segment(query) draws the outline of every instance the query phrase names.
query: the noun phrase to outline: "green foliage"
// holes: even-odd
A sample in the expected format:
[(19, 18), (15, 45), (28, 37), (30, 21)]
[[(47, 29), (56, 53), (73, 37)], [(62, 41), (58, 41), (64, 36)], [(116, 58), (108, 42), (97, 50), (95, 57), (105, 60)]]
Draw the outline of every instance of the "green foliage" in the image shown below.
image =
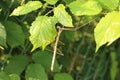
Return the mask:
[(62, 0), (67, 4), (68, 4), (74, 1), (75, 0)]
[(71, 16), (66, 12), (65, 7), (63, 4), (59, 4), (54, 10), (54, 15), (63, 26), (69, 27), (73, 27), (72, 20)]
[(10, 74), (9, 76), (4, 72), (0, 72), (0, 80), (20, 80), (20, 77), (18, 75), (14, 74)]
[(49, 44), (54, 41), (57, 33), (55, 27), (55, 23), (53, 23), (51, 18), (46, 16), (40, 16), (36, 18), (36, 19), (32, 24), (32, 25), (30, 29), (30, 35), (31, 33), (30, 39), (33, 45), (33, 49), (31, 50), (35, 50), (37, 48), (42, 46), (43, 51), (45, 47)]
[[(120, 51), (120, 44), (119, 40), (120, 36), (120, 0), (1, 0), (0, 3), (0, 80), (110, 80), (110, 78), (113, 80), (118, 80), (120, 79), (118, 70), (120, 70), (119, 63), (120, 65), (120, 54), (118, 54)], [(111, 46), (104, 47), (100, 47), (107, 43), (107, 44)], [(96, 48), (94, 47), (96, 43)], [(97, 52), (99, 54), (94, 54)]]
[(20, 77), (19, 76), (15, 74), (11, 74), (10, 76), (9, 74), (10, 80), (20, 80)]
[(20, 55), (16, 55), (12, 57), (11, 58), (9, 62), (5, 68), (5, 72), (8, 74), (15, 74), (20, 75), (23, 71), (28, 63), (28, 60), (26, 56)]
[(39, 64), (30, 64), (27, 69), (26, 72), (26, 80), (48, 80), (47, 76), (43, 67)]
[[(52, 54), (51, 53), (46, 51), (41, 51), (43, 52), (37, 51), (39, 52), (35, 52), (32, 57), (33, 61), (36, 63), (38, 63), (42, 65), (47, 72), (50, 72), (51, 63), (52, 59)], [(54, 72), (59, 72), (59, 65), (57, 61), (56, 60), (54, 68)]]
[(100, 4), (101, 4), (103, 8), (108, 10), (111, 11), (115, 10), (118, 6), (119, 4), (119, 0), (113, 0), (115, 1), (111, 0), (103, 0), (105, 1), (101, 0), (98, 0)]
[(4, 47), (8, 46), (6, 44), (6, 31), (4, 26), (0, 23), (0, 45), (4, 46)]
[(59, 0), (43, 0), (45, 1), (49, 4), (53, 5)]
[(54, 80), (73, 80), (71, 76), (69, 74), (63, 73), (57, 73), (54, 78)]
[(78, 0), (75, 1), (69, 4), (69, 7), (72, 13), (77, 16), (86, 15), (95, 15), (100, 13), (102, 9), (100, 5), (99, 5), (97, 1), (93, 0), (90, 0), (85, 2)]
[(11, 16), (17, 16), (26, 14), (36, 10), (42, 7), (42, 3), (39, 1), (29, 1), (29, 2), (23, 5), (18, 7), (19, 8), (14, 9), (14, 10), (11, 14)]
[(0, 80), (9, 80), (10, 79), (8, 75), (6, 73), (2, 72), (0, 72)]
[(7, 37), (6, 35), (7, 39), (6, 37), (7, 42), (9, 45), (10, 46), (13, 48), (19, 46), (23, 46), (24, 44), (25, 39), (25, 35), (20, 25), (17, 24), (13, 22), (8, 21), (3, 23), (5, 27), (6, 31), (6, 33)]
[(113, 12), (108, 13), (105, 17), (103, 17), (97, 25), (94, 32), (96, 42), (97, 46), (96, 47), (96, 52), (100, 47), (101, 46), (106, 43), (107, 43), (107, 41), (109, 46), (112, 42), (113, 44), (113, 40), (114, 41), (120, 37), (120, 13), (118, 12), (113, 11)]

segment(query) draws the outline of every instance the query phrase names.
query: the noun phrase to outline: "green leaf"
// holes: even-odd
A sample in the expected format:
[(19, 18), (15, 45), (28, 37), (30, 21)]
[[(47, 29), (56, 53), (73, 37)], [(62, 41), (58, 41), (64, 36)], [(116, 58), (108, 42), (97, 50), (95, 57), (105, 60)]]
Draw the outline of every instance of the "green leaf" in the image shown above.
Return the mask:
[(7, 21), (8, 22), (4, 22), (4, 25), (6, 29), (7, 37), (7, 43), (13, 48), (19, 46), (23, 46), (24, 44), (25, 39), (25, 35), (22, 30), (21, 26), (13, 22)]
[(56, 2), (59, 0), (43, 0), (45, 1), (49, 4), (53, 5), (57, 3)]
[(66, 12), (65, 7), (63, 4), (59, 4), (54, 10), (54, 15), (58, 20), (61, 24), (67, 27), (73, 27), (72, 20), (71, 16)]
[(10, 80), (9, 76), (4, 72), (0, 72), (0, 80)]
[(114, 11), (109, 13), (104, 17), (103, 17), (97, 25), (95, 29), (94, 30), (95, 39), (97, 47), (96, 45), (96, 52), (100, 47), (101, 46), (106, 43), (108, 42), (108, 46), (109, 45), (113, 42), (120, 37), (120, 12), (116, 12)]
[(76, 1), (75, 1), (69, 4), (68, 7), (69, 5), (70, 10), (73, 14), (77, 16), (86, 15), (96, 15), (100, 13), (102, 9), (100, 5), (99, 5), (97, 1), (91, 0), (90, 0), (83, 2), (79, 0), (78, 0)]
[(98, 1), (104, 9), (106, 9), (110, 11), (111, 11), (115, 10), (118, 6), (119, 4), (119, 0), (98, 0)]
[(55, 73), (54, 80), (73, 80), (73, 79), (69, 74), (65, 73), (57, 73), (56, 75)]
[(39, 1), (29, 1), (29, 2), (23, 5), (18, 7), (15, 9), (14, 10), (11, 14), (11, 16), (17, 16), (26, 14), (36, 10), (42, 7), (42, 3)]
[(5, 72), (8, 74), (15, 74), (20, 75), (23, 71), (28, 63), (28, 60), (26, 56), (21, 55), (17, 55), (12, 57), (11, 58), (9, 62), (6, 66), (5, 68)]
[(111, 64), (112, 62), (110, 70), (111, 80), (115, 80), (118, 69), (118, 61), (116, 59), (116, 53), (115, 52), (111, 52), (110, 56), (111, 58)]
[[(52, 59), (52, 54), (46, 51), (37, 51), (39, 52), (35, 52), (32, 57), (32, 58), (35, 63), (39, 63), (44, 67), (47, 72), (50, 72), (50, 70)], [(54, 68), (54, 72), (59, 72), (59, 65), (57, 61), (56, 60)]]
[(50, 20), (53, 27), (55, 27), (55, 24), (59, 22), (58, 21), (56, 17), (54, 15), (53, 17), (49, 17), (49, 21)]
[(4, 47), (8, 46), (6, 44), (6, 31), (4, 26), (0, 23), (0, 45), (4, 46)]
[(26, 79), (27, 80), (48, 80), (48, 79), (43, 67), (39, 64), (30, 64), (27, 68), (25, 77)]
[(10, 76), (9, 74), (10, 80), (20, 80), (20, 77), (18, 75), (14, 74), (10, 74)]
[(68, 4), (76, 0), (62, 0), (67, 4)]
[(54, 24), (52, 20), (53, 18), (45, 16), (38, 16), (40, 17), (36, 17), (38, 18), (33, 22), (31, 27), (30, 28), (30, 32), (31, 36), (30, 37), (30, 41), (31, 41), (33, 45), (33, 49), (32, 50), (36, 49), (37, 48), (42, 46), (43, 51), (45, 47), (55, 40), (55, 38), (57, 34), (55, 27), (55, 21)]

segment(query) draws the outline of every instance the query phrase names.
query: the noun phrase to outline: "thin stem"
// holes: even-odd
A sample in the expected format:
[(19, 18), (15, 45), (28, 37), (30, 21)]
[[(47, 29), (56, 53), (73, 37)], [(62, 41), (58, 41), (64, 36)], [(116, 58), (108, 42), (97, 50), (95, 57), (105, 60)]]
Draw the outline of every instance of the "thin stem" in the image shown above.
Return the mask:
[(13, 50), (13, 48), (11, 48), (8, 54), (11, 55), (11, 54)]
[(54, 68), (55, 58), (56, 60), (57, 47), (59, 41), (60, 35), (63, 30), (74, 31), (75, 31), (81, 28), (91, 22), (95, 20), (97, 18), (92, 19), (94, 20), (89, 21), (89, 22), (84, 24), (79, 27), (72, 28), (68, 28), (57, 26), (58, 30), (58, 34), (56, 40), (54, 47), (53, 58), (52, 59), (51, 70), (52, 72)]
[(32, 44), (30, 42), (27, 47), (22, 53), (25, 54), (29, 51), (30, 51), (30, 50), (32, 46)]
[(82, 45), (80, 44), (77, 48), (77, 50), (75, 56), (74, 55), (71, 63), (70, 66), (68, 73), (71, 74), (72, 71), (74, 67), (76, 61), (79, 55), (79, 50), (80, 50)]
[(94, 80), (96, 80), (97, 77), (99, 72), (100, 72), (102, 68), (101, 69), (102, 63), (106, 60), (104, 58), (105, 52), (105, 48), (101, 56), (100, 57), (100, 61), (99, 61), (96, 69), (95, 72), (93, 79)]
[(7, 10), (8, 13), (7, 13), (4, 21), (7, 21), (8, 18), (10, 13), (10, 9), (12, 7), (14, 0), (11, 0), (11, 2), (8, 8), (9, 8), (8, 12)]
[(54, 11), (52, 10), (48, 11), (45, 15), (47, 15), (51, 13), (52, 12)]
[(77, 54), (73, 56), (70, 66), (68, 73), (71, 74), (72, 71), (74, 67), (76, 61), (78, 57), (78, 54)]
[(72, 28), (67, 28), (63, 27), (62, 30), (75, 31), (76, 31), (88, 24), (95, 20), (97, 18), (94, 18), (94, 19), (78, 27)]
[(94, 54), (94, 56), (90, 64), (89, 63), (89, 68), (86, 75), (85, 76), (83, 80), (89, 80), (88, 77), (92, 69), (92, 66), (96, 59), (97, 54)]
[(55, 62), (57, 50), (57, 46), (59, 41), (60, 35), (63, 30), (62, 29), (59, 25), (57, 28), (58, 28), (58, 34), (56, 38), (56, 42), (55, 42), (53, 55), (51, 67), (51, 71), (53, 71)]
[(45, 3), (42, 8), (42, 9), (38, 14), (38, 16), (42, 15), (42, 14), (46, 9), (48, 4), (46, 3)]
[(13, 4), (14, 0), (11, 0), (11, 2), (9, 6), (9, 8), (11, 8)]
[(55, 7), (49, 6), (46, 7), (49, 8), (53, 8)]
[[(58, 54), (62, 56), (64, 56), (64, 54), (63, 53), (59, 51), (60, 52), (55, 52)], [(45, 50), (46, 50), (53, 53), (54, 51), (46, 48)]]
[(22, 22), (26, 19), (27, 15), (26, 15), (21, 19), (21, 23)]
[(86, 50), (84, 57), (83, 55), (84, 59), (81, 67), (81, 71), (79, 72), (82, 72), (83, 68), (84, 68), (86, 63), (86, 59), (90, 50), (91, 46), (91, 42), (90, 44), (87, 48), (87, 52)]
[(105, 63), (105, 65), (103, 73), (101, 75), (101, 80), (104, 80), (104, 77), (108, 69), (109, 64), (110, 60), (109, 57)]
[(1, 72), (2, 70), (3, 72), (5, 65), (5, 64), (10, 56), (11, 56), (11, 54), (13, 50), (13, 48), (11, 48), (8, 54), (9, 55), (6, 60), (2, 62)]
[(22, 0), (20, 4), (21, 5), (23, 5), (25, 2), (25, 0)]

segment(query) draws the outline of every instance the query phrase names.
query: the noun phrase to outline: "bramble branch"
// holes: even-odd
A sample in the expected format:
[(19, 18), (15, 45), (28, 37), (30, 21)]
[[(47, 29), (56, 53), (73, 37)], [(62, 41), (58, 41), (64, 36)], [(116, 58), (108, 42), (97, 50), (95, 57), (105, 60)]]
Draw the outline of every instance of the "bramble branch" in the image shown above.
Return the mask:
[(56, 57), (57, 51), (57, 47), (61, 33), (63, 30), (74, 31), (76, 31), (88, 24), (95, 20), (97, 18), (94, 18), (94, 19), (84, 24), (79, 27), (72, 28), (68, 28), (57, 26), (58, 32), (55, 43), (54, 48), (53, 56), (51, 66), (51, 71), (53, 71)]
[(57, 26), (58, 30), (58, 34), (56, 38), (54, 49), (54, 51), (52, 61), (51, 67), (51, 71), (53, 71), (54, 67), (55, 59), (56, 59), (57, 47), (59, 40), (61, 32), (63, 31), (61, 27), (59, 26)]

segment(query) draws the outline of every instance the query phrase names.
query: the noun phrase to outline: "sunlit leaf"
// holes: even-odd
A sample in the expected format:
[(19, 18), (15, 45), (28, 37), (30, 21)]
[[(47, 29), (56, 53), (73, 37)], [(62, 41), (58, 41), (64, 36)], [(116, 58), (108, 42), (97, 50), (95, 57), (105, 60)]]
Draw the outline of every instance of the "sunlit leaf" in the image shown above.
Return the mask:
[(11, 80), (20, 80), (20, 79), (19, 75), (15, 74), (11, 74), (9, 75), (10, 79)]
[(26, 80), (48, 80), (47, 76), (43, 67), (39, 64), (30, 64), (27, 68), (25, 76)]
[(95, 15), (100, 13), (102, 9), (100, 5), (98, 4), (99, 3), (94, 0), (90, 0), (83, 2), (79, 0), (78, 0), (76, 1), (75, 1), (69, 4), (69, 7), (72, 13), (77, 16), (86, 15)]
[(9, 76), (4, 72), (0, 72), (0, 80), (10, 80)]
[(120, 37), (120, 12), (114, 12), (116, 11), (108, 13), (105, 17), (103, 17), (97, 25), (94, 31), (95, 38), (96, 44), (96, 52), (100, 47), (101, 46), (106, 43), (108, 42), (108, 46), (109, 45), (113, 42)]
[(21, 55), (17, 55), (12, 57), (11, 58), (9, 62), (6, 66), (5, 68), (5, 72), (8, 74), (15, 74), (20, 75), (23, 71), (28, 63), (28, 60), (26, 56)]
[[(43, 49), (49, 44), (54, 41), (57, 34), (55, 27), (55, 23), (51, 23), (53, 22), (51, 20), (52, 18), (51, 17), (43, 16), (38, 16), (40, 17), (36, 17), (38, 18), (33, 22), (31, 27), (30, 28), (30, 32), (31, 36), (30, 37), (30, 41), (31, 41), (33, 45), (33, 49), (32, 50), (36, 49), (37, 48), (42, 46), (42, 50)], [(52, 25), (54, 24), (54, 26)]]
[(59, 0), (43, 0), (45, 1), (49, 4), (53, 5)]
[(36, 10), (42, 7), (42, 3), (39, 1), (29, 1), (28, 3), (24, 4), (23, 5), (18, 7), (15, 9), (14, 10), (11, 14), (11, 16), (17, 16), (26, 14)]
[(103, 8), (108, 10), (111, 11), (115, 10), (118, 6), (119, 4), (119, 0), (98, 0), (101, 5)]
[(68, 4), (76, 0), (62, 0), (67, 4)]
[(58, 21), (56, 17), (52, 16), (54, 17), (49, 17), (49, 19), (51, 22), (52, 26), (56, 27), (55, 26), (55, 25)]
[[(33, 54), (32, 58), (35, 63), (40, 63), (44, 68), (47, 72), (50, 72), (51, 64), (52, 60), (52, 56), (53, 56), (50, 52), (44, 51), (40, 51), (33, 53)], [(57, 61), (55, 61), (54, 72), (59, 72), (59, 66)]]
[(73, 79), (69, 74), (65, 73), (57, 73), (56, 75), (55, 73), (54, 80), (73, 80)]
[(61, 24), (67, 27), (73, 27), (72, 20), (71, 16), (69, 15), (65, 9), (65, 6), (63, 4), (59, 4), (54, 10), (54, 15), (58, 20)]
[(7, 21), (8, 22), (4, 22), (4, 25), (6, 29), (7, 37), (7, 42), (10, 46), (14, 48), (15, 47), (19, 46), (23, 46), (24, 44), (25, 39), (25, 35), (20, 25), (17, 24), (13, 22)]
[(6, 31), (4, 26), (0, 23), (0, 45), (4, 46), (4, 47), (8, 46), (6, 44)]

